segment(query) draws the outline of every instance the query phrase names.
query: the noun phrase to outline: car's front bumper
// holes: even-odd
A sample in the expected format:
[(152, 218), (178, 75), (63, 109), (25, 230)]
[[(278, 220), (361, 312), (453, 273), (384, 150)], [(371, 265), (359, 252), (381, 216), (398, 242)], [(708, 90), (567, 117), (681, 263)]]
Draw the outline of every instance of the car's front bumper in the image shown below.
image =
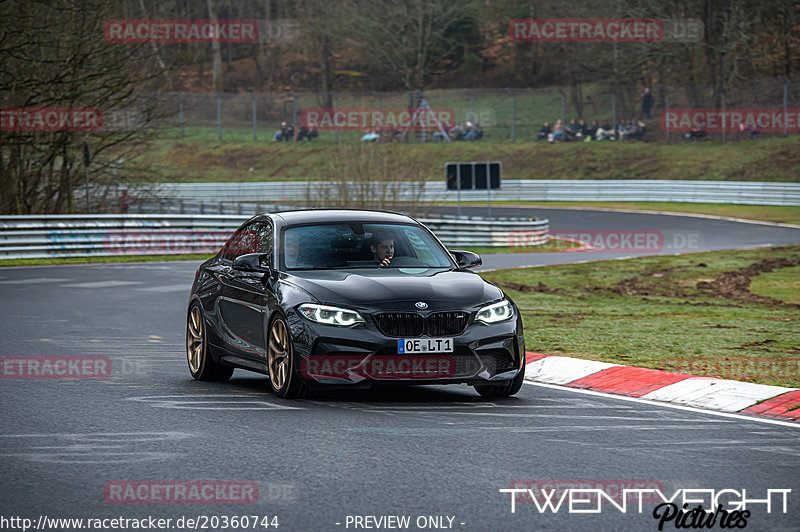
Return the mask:
[(524, 371), (524, 338), (519, 317), (498, 324), (488, 325), (471, 322), (461, 334), (453, 336), (454, 348), (453, 353), (398, 354), (398, 338), (386, 336), (369, 323), (347, 328), (323, 325), (296, 316), (289, 321), (294, 341), (295, 368), (304, 380), (321, 384), (342, 385), (367, 384), (374, 382), (429, 384), (459, 383), (484, 384), (506, 382)]

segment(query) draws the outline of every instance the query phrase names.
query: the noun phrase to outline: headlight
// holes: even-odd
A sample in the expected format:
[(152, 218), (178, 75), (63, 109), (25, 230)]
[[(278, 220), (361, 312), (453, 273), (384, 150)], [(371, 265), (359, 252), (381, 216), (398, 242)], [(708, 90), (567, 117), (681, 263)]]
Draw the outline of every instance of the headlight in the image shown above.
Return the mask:
[(358, 312), (338, 307), (313, 304), (303, 304), (298, 307), (298, 310), (303, 316), (312, 321), (329, 325), (342, 326), (349, 326), (358, 323), (364, 322), (364, 320)]
[(510, 319), (513, 315), (513, 311), (511, 303), (506, 300), (486, 306), (480, 309), (477, 314), (476, 319), (484, 323), (489, 324), (496, 323)]

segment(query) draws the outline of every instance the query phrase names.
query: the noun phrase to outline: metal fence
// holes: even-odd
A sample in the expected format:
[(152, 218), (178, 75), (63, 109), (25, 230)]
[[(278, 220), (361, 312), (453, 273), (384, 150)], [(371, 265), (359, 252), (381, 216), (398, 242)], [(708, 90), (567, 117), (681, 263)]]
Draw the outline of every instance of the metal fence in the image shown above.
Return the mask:
[[(800, 183), (732, 181), (634, 180), (503, 180), (501, 190), (447, 190), (443, 179), (437, 182), (425, 182), (420, 193), (420, 183), (372, 183), (374, 187), (391, 186), (392, 196), (396, 202), (417, 202), (421, 199), (427, 202), (491, 201), (611, 201), (618, 202), (635, 201), (780, 205), (800, 205)], [(276, 211), (293, 202), (313, 203), (314, 198), (345, 198), (355, 195), (348, 192), (348, 186), (352, 186), (354, 191), (364, 184), (323, 181), (296, 182), (228, 183), (171, 183), (138, 189), (141, 197), (156, 198), (132, 204), (134, 209), (159, 205), (163, 208), (188, 209), (182, 212), (216, 213), (244, 207), (223, 204), (246, 204), (244, 212), (252, 212), (253, 206), (265, 211), (268, 204)]]
[[(484, 132), (483, 141), (529, 141), (537, 139), (539, 129), (545, 121), (553, 125), (559, 118), (566, 125), (571, 118), (584, 119), (588, 125), (595, 119), (601, 125), (606, 122), (614, 128), (631, 120), (642, 120), (646, 125), (645, 139), (674, 142), (684, 141), (691, 128), (682, 123), (664, 124), (664, 113), (677, 109), (713, 109), (719, 112), (742, 110), (769, 110), (778, 116), (774, 128), (763, 128), (755, 136), (785, 136), (799, 131), (796, 114), (800, 104), (800, 80), (771, 78), (720, 87), (693, 85), (652, 87), (653, 107), (647, 113), (642, 107), (642, 87), (592, 83), (560, 88), (455, 89), (429, 90), (423, 94), (408, 92), (340, 92), (322, 93), (291, 91), (276, 93), (168, 93), (159, 95), (170, 118), (157, 124), (170, 128), (179, 137), (202, 137), (221, 140), (272, 141), (282, 122), (293, 125), (296, 134), (308, 116), (304, 112), (311, 109), (383, 111), (394, 109), (417, 110), (423, 98), (432, 109), (444, 111), (458, 124), (463, 125), (468, 121), (480, 124)], [(363, 135), (365, 127), (357, 122), (353, 125), (322, 127), (316, 142), (356, 141)], [(407, 135), (398, 135), (404, 128), (399, 125), (393, 128), (395, 134), (381, 136), (381, 140), (432, 141), (437, 126), (416, 124)], [(722, 132), (710, 127), (706, 135), (693, 137), (689, 140), (708, 139), (726, 141), (751, 139), (751, 132), (728, 128)], [(113, 112), (105, 118), (113, 127), (133, 127), (138, 119), (135, 110)]]
[[(52, 215), (0, 216), (0, 259), (169, 254), (215, 254), (232, 233), (248, 217), (235, 215), (163, 215)], [(502, 246), (533, 246), (546, 243), (548, 237), (549, 221), (545, 219), (454, 217), (420, 218), (448, 247), (475, 246), (497, 247)]]

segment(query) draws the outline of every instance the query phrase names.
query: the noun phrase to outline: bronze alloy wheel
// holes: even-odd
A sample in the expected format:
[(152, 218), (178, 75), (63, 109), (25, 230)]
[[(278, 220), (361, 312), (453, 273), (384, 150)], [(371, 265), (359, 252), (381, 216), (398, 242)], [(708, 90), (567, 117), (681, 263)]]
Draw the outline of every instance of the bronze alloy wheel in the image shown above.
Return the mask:
[(234, 371), (233, 367), (221, 365), (213, 360), (209, 353), (205, 329), (205, 322), (202, 309), (199, 304), (195, 302), (190, 307), (187, 318), (186, 347), (187, 360), (191, 375), (194, 379), (204, 381), (223, 381), (229, 379)]
[(190, 311), (187, 326), (187, 359), (190, 370), (192, 374), (199, 373), (201, 360), (204, 355), (204, 350), (205, 346), (204, 337), (203, 319), (199, 306), (193, 306)]
[(294, 370), (293, 363), (292, 339), (286, 321), (279, 316), (273, 320), (268, 332), (267, 367), (270, 382), (272, 389), (279, 397), (288, 398), (296, 398), (305, 395), (307, 388)]
[(269, 371), (269, 376), (274, 390), (278, 391), (284, 387), (288, 373), (289, 354), (289, 349), (288, 334), (285, 322), (279, 318), (274, 321), (270, 331), (268, 357)]

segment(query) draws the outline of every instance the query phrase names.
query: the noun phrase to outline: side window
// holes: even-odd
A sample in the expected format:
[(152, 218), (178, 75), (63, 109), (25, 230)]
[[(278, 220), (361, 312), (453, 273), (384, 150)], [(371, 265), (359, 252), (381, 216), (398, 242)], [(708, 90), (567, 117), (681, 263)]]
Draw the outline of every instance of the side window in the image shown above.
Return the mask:
[[(236, 231), (227, 242), (223, 251), (222, 258), (232, 261), (238, 256), (251, 253), (258, 253), (261, 247), (260, 242), (260, 233), (263, 225), (269, 225), (262, 222), (254, 222)], [(271, 231), (269, 237), (270, 245), (266, 247), (271, 250)]]
[(272, 264), (273, 243), (273, 227), (271, 221), (253, 223), (254, 228), (253, 229), (257, 234), (257, 253), (268, 254), (268, 258), (263, 259), (262, 263), (270, 265)]

